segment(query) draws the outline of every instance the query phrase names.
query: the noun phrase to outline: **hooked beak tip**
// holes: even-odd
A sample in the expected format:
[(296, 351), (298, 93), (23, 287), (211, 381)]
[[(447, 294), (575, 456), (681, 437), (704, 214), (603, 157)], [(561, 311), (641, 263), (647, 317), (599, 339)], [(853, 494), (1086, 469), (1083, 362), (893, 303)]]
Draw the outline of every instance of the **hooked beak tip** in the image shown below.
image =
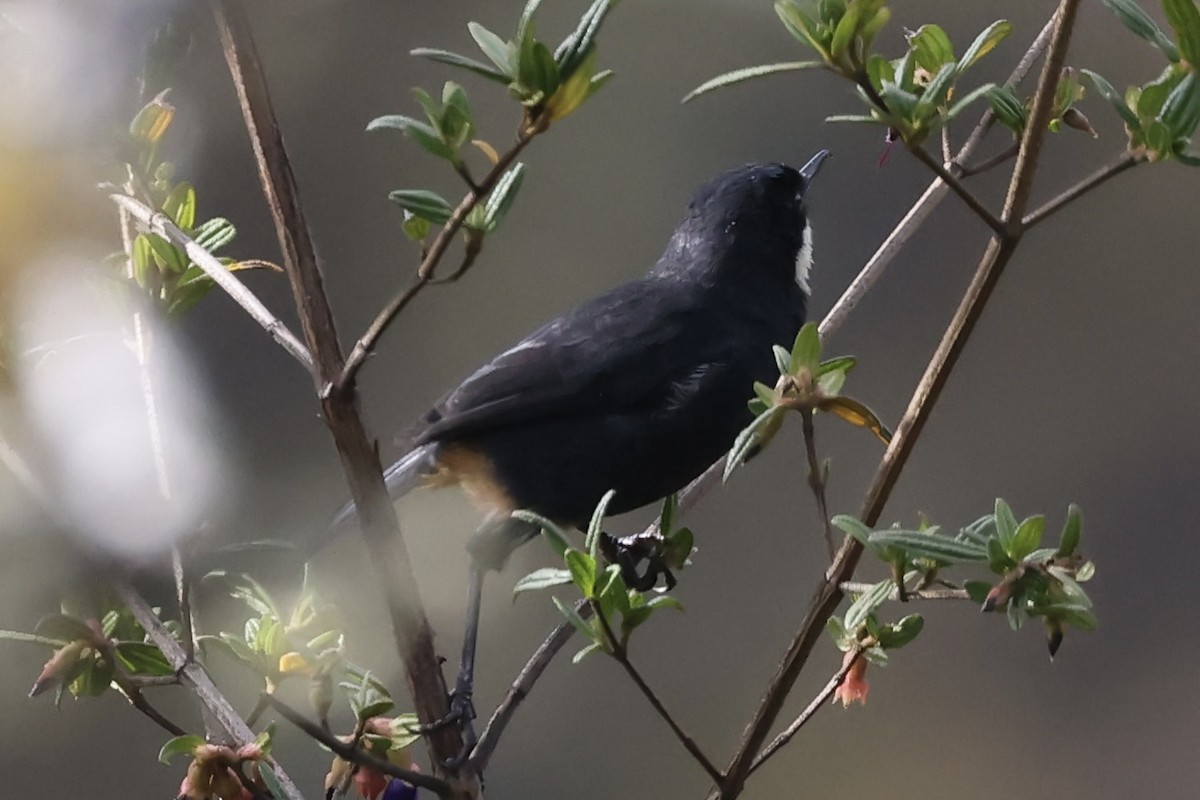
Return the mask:
[(822, 149), (812, 156), (806, 164), (799, 170), (800, 174), (806, 183), (810, 182), (815, 176), (824, 162), (830, 157), (830, 152), (826, 149)]

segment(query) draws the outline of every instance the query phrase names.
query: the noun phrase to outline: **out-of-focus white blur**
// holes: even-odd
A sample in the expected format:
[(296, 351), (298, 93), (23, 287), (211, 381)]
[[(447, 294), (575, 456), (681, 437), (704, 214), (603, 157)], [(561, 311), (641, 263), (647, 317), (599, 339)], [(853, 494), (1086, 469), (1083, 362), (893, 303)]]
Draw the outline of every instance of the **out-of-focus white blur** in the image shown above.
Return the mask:
[(202, 387), (187, 368), (187, 356), (173, 343), (170, 331), (154, 314), (119, 301), (107, 283), (98, 281), (94, 266), (63, 258), (24, 272), (13, 314), (20, 320), (16, 345), (20, 421), (24, 423), (29, 455), (52, 511), (93, 545), (128, 558), (151, 558), (197, 527), (215, 496), (221, 474), (219, 441)]

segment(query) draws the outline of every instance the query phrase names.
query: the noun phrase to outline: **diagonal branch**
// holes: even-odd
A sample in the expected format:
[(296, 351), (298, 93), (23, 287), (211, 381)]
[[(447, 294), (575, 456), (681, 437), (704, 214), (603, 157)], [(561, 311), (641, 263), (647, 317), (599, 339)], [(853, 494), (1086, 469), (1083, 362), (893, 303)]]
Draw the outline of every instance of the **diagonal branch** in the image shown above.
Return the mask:
[(239, 305), (291, 355), (311, 373), (314, 368), (313, 359), (309, 351), (278, 317), (273, 314), (242, 281), (215, 257), (182, 231), (167, 215), (155, 211), (134, 197), (119, 193), (114, 193), (109, 196), (122, 210), (137, 220), (150, 232), (154, 233), (183, 248), (189, 259), (198, 266)]
[(1146, 160), (1144, 154), (1127, 152), (1053, 198), (1035, 210), (1024, 216), (1021, 222), (1022, 228), (1027, 230), (1038, 224), (1070, 203), (1124, 171), (1138, 165)]
[[(413, 298), (433, 280), (436, 269), (454, 237), (462, 227), (468, 215), (487, 195), (538, 131), (523, 126), (515, 143), (497, 162), (485, 177), (464, 196), (425, 254), (411, 283), (384, 306), (361, 337), (355, 342), (340, 373), (330, 386), (329, 391), (336, 393), (345, 392), (379, 339)], [(464, 272), (468, 262), (464, 262), (453, 278)]]
[[(183, 647), (154, 612), (150, 605), (133, 586), (125, 582), (117, 582), (114, 587), (118, 595), (153, 642), (177, 671), (180, 681), (189, 687), (236, 746), (253, 743), (257, 737), (215, 685), (202, 666), (189, 658)], [(300, 790), (273, 759), (272, 767), (287, 797), (278, 800), (304, 800)]]
[[(359, 412), (354, 392), (335, 394), (324, 392), (324, 387), (336, 379), (344, 365), (337, 333), (293, 173), (243, 6), (236, 0), (213, 0), (221, 41), (251, 141), (260, 178), (273, 220), (304, 334), (316, 361), (315, 388), (321, 397), (323, 415), (339, 453), (352, 498), (360, 512), (363, 535), (386, 600), (398, 650), (418, 718), (425, 725), (444, 718), (448, 712), (448, 696), (412, 564), (382, 477), (382, 467), (374, 442), (368, 435)], [(457, 757), (464, 746), (457, 725), (440, 726), (426, 739), (435, 771)], [(479, 797), (478, 780), (468, 777), (455, 787), (455, 796)]]

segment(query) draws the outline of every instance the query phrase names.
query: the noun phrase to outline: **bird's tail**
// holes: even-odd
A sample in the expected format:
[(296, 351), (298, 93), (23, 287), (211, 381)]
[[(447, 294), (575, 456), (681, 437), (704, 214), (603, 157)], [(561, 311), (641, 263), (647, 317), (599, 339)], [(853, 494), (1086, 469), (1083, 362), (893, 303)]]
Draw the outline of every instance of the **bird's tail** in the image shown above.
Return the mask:
[[(436, 452), (436, 444), (431, 443), (416, 447), (390, 466), (384, 472), (385, 484), (389, 495), (394, 502), (421, 484), (426, 477), (435, 470)], [(354, 530), (358, 515), (354, 502), (350, 501), (340, 509), (326, 529), (314, 537), (310, 537), (303, 547), (306, 560), (346, 532)]]

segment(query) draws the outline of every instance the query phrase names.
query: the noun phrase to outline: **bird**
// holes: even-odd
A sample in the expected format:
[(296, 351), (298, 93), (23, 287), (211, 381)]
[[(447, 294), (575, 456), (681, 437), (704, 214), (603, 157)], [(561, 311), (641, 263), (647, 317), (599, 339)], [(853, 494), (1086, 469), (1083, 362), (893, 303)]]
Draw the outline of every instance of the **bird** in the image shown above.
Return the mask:
[[(813, 243), (806, 205), (808, 188), (829, 152), (821, 149), (800, 169), (780, 163), (751, 163), (719, 174), (698, 189), (659, 259), (644, 277), (616, 286), (542, 326), (479, 368), (428, 410), (400, 439), (406, 453), (385, 471), (385, 482), (394, 500), (419, 486), (460, 486), (487, 516), (468, 546), (471, 562), (467, 620), (460, 673), (452, 697), (451, 711), (465, 727), (474, 714), (470, 697), (483, 575), (501, 568), (516, 547), (539, 533), (538, 525), (512, 516), (513, 510), (526, 509), (563, 526), (585, 527), (602, 495), (614, 490), (607, 512), (616, 515), (656, 502), (684, 487), (724, 454), (752, 419), (747, 404), (756, 381), (773, 384), (778, 374), (772, 346), (790, 344), (806, 320)], [(338, 513), (331, 530), (343, 529), (356, 517), (352, 503)]]

